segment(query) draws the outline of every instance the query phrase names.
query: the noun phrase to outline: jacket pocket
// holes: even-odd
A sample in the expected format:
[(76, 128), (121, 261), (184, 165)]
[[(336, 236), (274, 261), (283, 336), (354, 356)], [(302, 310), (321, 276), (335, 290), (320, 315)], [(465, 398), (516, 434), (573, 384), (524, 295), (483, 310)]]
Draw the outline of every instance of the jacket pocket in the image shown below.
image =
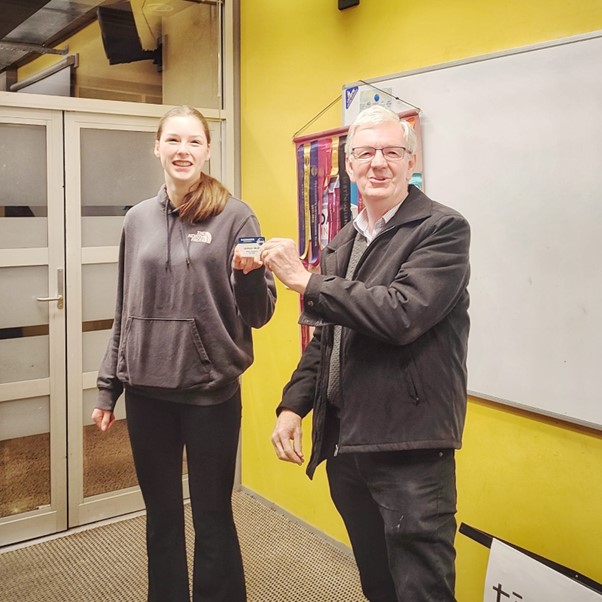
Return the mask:
[(173, 319), (128, 317), (125, 334), (121, 347), (118, 374), (120, 380), (132, 386), (139, 386), (181, 390), (194, 388), (211, 380), (211, 365), (195, 323), (194, 319)]
[(417, 404), (421, 402), (423, 394), (422, 393), (423, 389), (421, 383), (420, 375), (411, 352), (408, 352), (404, 372), (409, 392), (411, 396)]

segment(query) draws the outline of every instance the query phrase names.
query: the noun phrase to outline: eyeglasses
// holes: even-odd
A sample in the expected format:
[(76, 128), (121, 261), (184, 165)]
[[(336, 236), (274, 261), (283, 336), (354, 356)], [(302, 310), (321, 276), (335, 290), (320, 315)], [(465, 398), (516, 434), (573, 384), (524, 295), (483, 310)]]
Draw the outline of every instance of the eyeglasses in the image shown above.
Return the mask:
[(396, 146), (377, 148), (366, 146), (356, 147), (351, 149), (351, 154), (354, 159), (361, 162), (368, 162), (374, 159), (377, 151), (381, 151), (383, 158), (387, 161), (398, 161), (402, 159), (407, 151), (406, 147)]

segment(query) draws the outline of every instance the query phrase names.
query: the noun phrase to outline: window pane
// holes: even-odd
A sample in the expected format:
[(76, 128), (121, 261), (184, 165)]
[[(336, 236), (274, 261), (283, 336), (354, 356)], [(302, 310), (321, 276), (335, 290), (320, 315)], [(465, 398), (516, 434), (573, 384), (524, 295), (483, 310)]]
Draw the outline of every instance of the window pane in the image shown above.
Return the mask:
[(159, 161), (154, 155), (155, 132), (109, 130), (105, 129), (81, 129), (81, 179), (82, 215), (123, 215), (126, 208), (135, 204), (141, 200), (155, 195), (163, 182), (163, 171)]
[(46, 130), (45, 126), (8, 124), (0, 123), (0, 248), (47, 247), (47, 179), (46, 156)]
[(0, 517), (31, 511), (50, 504), (50, 447), (49, 424), (49, 397), (42, 397), (29, 399), (0, 402)]

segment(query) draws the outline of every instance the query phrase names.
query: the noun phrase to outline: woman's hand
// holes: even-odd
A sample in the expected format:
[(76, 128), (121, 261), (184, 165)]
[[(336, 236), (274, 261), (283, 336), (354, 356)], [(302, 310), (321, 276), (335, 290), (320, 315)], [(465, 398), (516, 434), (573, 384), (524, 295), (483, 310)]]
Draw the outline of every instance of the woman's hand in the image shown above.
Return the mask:
[(241, 245), (237, 245), (235, 248), (232, 264), (232, 268), (236, 270), (242, 270), (244, 274), (246, 274), (263, 266), (263, 263), (258, 256), (253, 256), (243, 255), (241, 251)]
[(91, 418), (98, 428), (100, 430), (104, 432), (111, 428), (115, 420), (114, 412), (95, 408), (92, 413)]

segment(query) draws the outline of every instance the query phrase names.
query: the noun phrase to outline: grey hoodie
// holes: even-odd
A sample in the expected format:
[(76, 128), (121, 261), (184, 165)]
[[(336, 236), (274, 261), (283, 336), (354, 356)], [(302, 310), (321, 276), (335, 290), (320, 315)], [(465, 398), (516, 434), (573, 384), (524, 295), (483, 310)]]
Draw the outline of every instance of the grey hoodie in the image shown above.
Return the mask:
[(272, 317), (277, 292), (271, 275), (264, 267), (247, 274), (231, 268), (233, 253), (239, 237), (258, 236), (260, 232), (258, 221), (249, 206), (231, 196), (222, 213), (198, 223), (183, 222), (169, 202), (164, 186), (156, 197), (144, 201), (130, 209), (125, 218), (120, 246), (117, 299), (112, 334), (98, 374), (99, 397), (96, 407), (111, 411), (125, 386), (148, 396), (184, 403), (208, 405), (224, 401), (232, 396), (239, 386), (239, 377), (253, 362), (252, 329), (262, 327)]

